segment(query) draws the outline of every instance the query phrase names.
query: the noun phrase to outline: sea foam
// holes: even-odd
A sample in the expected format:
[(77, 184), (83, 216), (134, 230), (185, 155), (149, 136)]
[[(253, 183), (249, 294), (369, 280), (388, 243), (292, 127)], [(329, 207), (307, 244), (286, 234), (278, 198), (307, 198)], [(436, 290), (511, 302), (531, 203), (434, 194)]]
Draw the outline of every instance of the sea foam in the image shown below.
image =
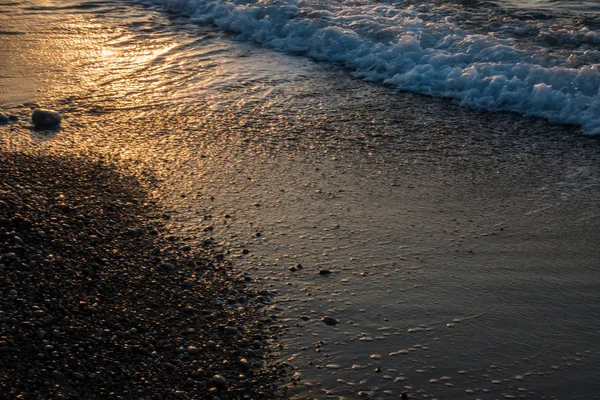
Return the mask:
[(553, 122), (578, 125), (586, 135), (600, 135), (600, 33), (584, 27), (551, 27), (538, 21), (525, 22), (515, 19), (490, 29), (468, 27), (464, 22), (467, 17), (461, 10), (441, 5), (421, 5), (404, 1), (361, 1), (281, 0), (277, 1), (219, 0), (150, 0), (150, 4), (158, 4), (171, 11), (189, 16), (191, 21), (214, 24), (220, 28), (237, 33), (241, 39), (252, 40), (280, 51), (298, 53), (320, 60), (337, 62), (353, 70), (355, 75), (368, 80), (391, 85), (398, 89), (424, 94), (452, 98), (464, 105), (483, 109), (513, 111), (524, 115), (543, 117)]

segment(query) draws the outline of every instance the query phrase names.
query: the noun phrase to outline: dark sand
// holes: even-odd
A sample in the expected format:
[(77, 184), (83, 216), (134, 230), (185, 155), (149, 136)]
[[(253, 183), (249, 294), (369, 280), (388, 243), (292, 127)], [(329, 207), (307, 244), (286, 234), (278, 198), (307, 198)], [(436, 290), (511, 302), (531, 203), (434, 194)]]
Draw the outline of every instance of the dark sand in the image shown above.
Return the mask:
[(226, 263), (217, 261), (208, 238), (204, 249), (192, 249), (172, 237), (164, 238), (163, 219), (148, 201), (147, 194), (135, 179), (118, 173), (108, 165), (79, 158), (0, 152), (0, 399), (119, 399), (208, 398), (267, 398), (277, 393), (271, 382), (285, 369), (265, 364), (265, 342), (272, 337), (269, 319), (263, 320), (260, 308), (268, 301), (269, 293), (259, 293), (246, 285), (247, 278), (234, 275)]

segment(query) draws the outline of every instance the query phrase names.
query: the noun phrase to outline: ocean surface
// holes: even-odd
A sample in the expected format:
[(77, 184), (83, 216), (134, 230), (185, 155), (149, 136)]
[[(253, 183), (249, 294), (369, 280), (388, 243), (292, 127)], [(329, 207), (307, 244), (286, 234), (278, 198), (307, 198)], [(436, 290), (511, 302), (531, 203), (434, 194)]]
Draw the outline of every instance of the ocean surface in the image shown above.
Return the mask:
[[(40, 150), (100, 159), (150, 182), (155, 197), (169, 217), (171, 231), (196, 247), (210, 237), (239, 275), (273, 295), (264, 312), (280, 329), (274, 337), (272, 361), (286, 362), (295, 368), (285, 399), (398, 399), (405, 390), (414, 399), (598, 399), (600, 354), (600, 204), (599, 19), (597, 2), (503, 1), (390, 1), (222, 2), (179, 1), (133, 2), (93, 0), (0, 0), (0, 111), (20, 117), (18, 122), (0, 126), (0, 147), (16, 151)], [(56, 109), (64, 116), (60, 130), (36, 132), (29, 122), (32, 106)], [(321, 322), (324, 315), (338, 320), (334, 327)]]
[(493, 110), (513, 111), (521, 114), (544, 117), (554, 122), (578, 125), (588, 134), (600, 134), (600, 4), (596, 1), (448, 1), (388, 0), (378, 1), (354, 0), (346, 1), (298, 0), (256, 1), (154, 0), (150, 4), (159, 4), (170, 10), (190, 17), (190, 21), (212, 24), (236, 34), (236, 38), (254, 41), (281, 51), (305, 55), (314, 59), (338, 63), (350, 69), (354, 76), (390, 85), (397, 89), (455, 99), (462, 105)]

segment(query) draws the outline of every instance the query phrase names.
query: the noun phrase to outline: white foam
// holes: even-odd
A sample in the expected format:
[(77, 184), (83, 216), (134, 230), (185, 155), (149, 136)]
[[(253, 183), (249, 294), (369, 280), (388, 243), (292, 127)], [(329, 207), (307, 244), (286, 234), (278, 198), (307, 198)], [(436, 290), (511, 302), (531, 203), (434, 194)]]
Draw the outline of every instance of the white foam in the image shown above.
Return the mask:
[[(238, 33), (241, 38), (258, 42), (281, 51), (301, 53), (316, 59), (338, 62), (352, 69), (358, 77), (392, 85), (398, 89), (457, 99), (461, 104), (485, 109), (513, 111), (526, 115), (543, 117), (554, 122), (579, 125), (585, 134), (600, 135), (600, 33), (584, 27), (549, 27), (538, 22), (509, 21), (495, 31), (467, 30), (461, 23), (465, 16), (460, 11), (441, 5), (413, 5), (398, 1), (370, 3), (365, 1), (282, 0), (278, 1), (260, 0), (150, 0), (154, 4), (163, 5), (170, 10), (187, 15), (194, 21), (214, 24), (221, 28)], [(552, 47), (540, 45), (545, 41), (552, 41)]]

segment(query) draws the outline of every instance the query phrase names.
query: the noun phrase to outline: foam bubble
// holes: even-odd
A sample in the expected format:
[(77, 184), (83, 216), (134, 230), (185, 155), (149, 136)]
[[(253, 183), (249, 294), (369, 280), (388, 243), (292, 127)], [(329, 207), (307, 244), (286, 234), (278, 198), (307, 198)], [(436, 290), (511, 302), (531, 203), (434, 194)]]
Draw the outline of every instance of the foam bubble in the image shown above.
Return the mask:
[(240, 38), (252, 40), (281, 51), (301, 53), (316, 59), (337, 62), (353, 70), (358, 77), (391, 85), (398, 89), (436, 96), (454, 98), (462, 104), (470, 107), (517, 112), (526, 115), (542, 117), (554, 122), (579, 125), (585, 134), (600, 135), (600, 33), (585, 27), (562, 27), (545, 25), (538, 21), (524, 22), (517, 19), (510, 20), (493, 30), (467, 29), (461, 21), (465, 19), (464, 12), (444, 5), (406, 4), (401, 1), (371, 3), (367, 1), (333, 2), (290, 0), (269, 1), (265, 0), (150, 0), (171, 10), (190, 16), (193, 21), (216, 24), (220, 28), (239, 33)]

